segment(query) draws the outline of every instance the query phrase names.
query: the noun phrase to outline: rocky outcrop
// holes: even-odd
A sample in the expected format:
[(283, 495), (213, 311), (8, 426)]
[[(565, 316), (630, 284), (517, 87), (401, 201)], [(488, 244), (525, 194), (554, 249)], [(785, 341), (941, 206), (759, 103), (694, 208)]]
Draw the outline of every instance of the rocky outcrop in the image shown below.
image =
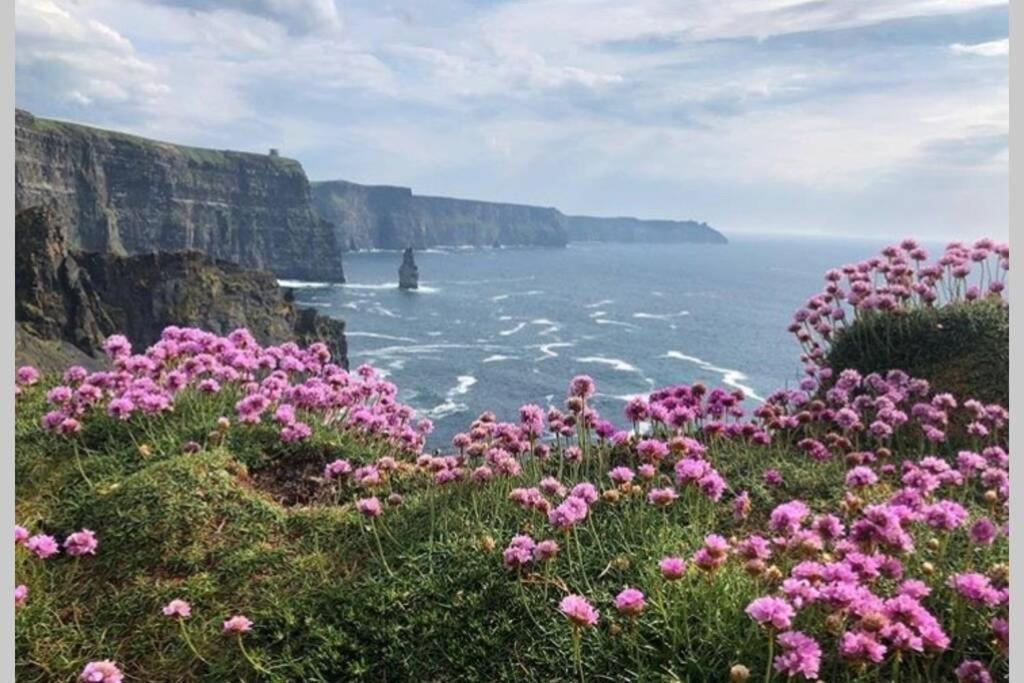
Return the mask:
[(231, 262), (214, 260), (199, 252), (165, 252), (130, 256), (69, 250), (60, 226), (58, 213), (51, 209), (38, 207), (18, 213), (16, 224), (16, 318), (20, 362), (30, 362), (44, 351), (60, 356), (61, 347), (69, 346), (98, 361), (104, 337), (115, 332), (127, 335), (139, 348), (157, 340), (162, 330), (169, 325), (194, 326), (223, 334), (240, 327), (248, 328), (261, 343), (277, 343), (292, 339), (307, 344), (317, 340), (327, 343), (335, 359), (347, 364), (344, 321), (327, 318), (313, 310), (297, 308), (279, 287), (273, 273), (244, 268)]
[(415, 195), (409, 188), (390, 186), (370, 186), (338, 180), (312, 183), (313, 202), (317, 211), (336, 227), (336, 242), (345, 250), (376, 248), (397, 250), (410, 246), (421, 249), (432, 246), (515, 246), (528, 245), (560, 247), (566, 245), (566, 233), (562, 215), (554, 208)]
[(404, 250), (402, 263), (399, 269), (399, 289), (418, 289), (419, 274), (418, 267), (415, 262), (412, 248), (410, 247)]
[(308, 180), (299, 162), (278, 156), (185, 147), (85, 126), (38, 118), (24, 111), (16, 112), (16, 206), (18, 210), (39, 206), (51, 208), (67, 231), (68, 246), (73, 249), (127, 255), (194, 250), (248, 267), (270, 270), (282, 278), (343, 282), (341, 258), (333, 227), (313, 210)]
[(723, 235), (703, 222), (664, 220), (648, 220), (629, 217), (615, 217), (565, 216), (570, 241), (628, 242), (643, 243), (696, 243), (724, 244), (728, 241)]

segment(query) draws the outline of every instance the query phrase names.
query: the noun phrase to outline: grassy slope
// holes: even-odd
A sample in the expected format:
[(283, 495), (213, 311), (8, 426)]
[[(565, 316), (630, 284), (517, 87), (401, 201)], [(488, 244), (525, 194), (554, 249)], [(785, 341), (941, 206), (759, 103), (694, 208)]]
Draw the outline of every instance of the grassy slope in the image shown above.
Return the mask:
[[(37, 387), (18, 401), (18, 522), (60, 536), (85, 525), (98, 533), (101, 550), (95, 558), (34, 560), (19, 550), (18, 576), (33, 591), (28, 605), (19, 611), (17, 637), (19, 681), (72, 680), (86, 660), (114, 658), (137, 680), (394, 680), (572, 680), (570, 631), (554, 607), (567, 589), (596, 599), (605, 625), (585, 635), (584, 662), (590, 680), (620, 680), (641, 669), (643, 680), (705, 680), (721, 678), (733, 663), (743, 662), (756, 672), (765, 665), (764, 638), (742, 610), (761, 590), (734, 562), (712, 579), (691, 574), (681, 584), (666, 584), (657, 576), (656, 561), (667, 554), (689, 555), (708, 531), (738, 532), (726, 506), (681, 499), (666, 514), (637, 499), (603, 504), (575, 539), (559, 538), (563, 550), (547, 571), (522, 584), (501, 567), (501, 550), (515, 532), (532, 532), (539, 541), (552, 533), (540, 515), (524, 512), (505, 500), (511, 481), (475, 493), (470, 484), (426, 488), (420, 474), (394, 478), (385, 490), (403, 491), (406, 503), (386, 513), (381, 533), (388, 569), (383, 566), (373, 538), (347, 504), (287, 508), (253, 487), (249, 474), (282, 459), (347, 457), (363, 463), (378, 455), (362, 445), (316, 443), (284, 451), (269, 428), (232, 428), (223, 444), (186, 456), (179, 449), (188, 440), (204, 441), (207, 428), (226, 407), (184, 400), (174, 414), (149, 423), (145, 430), (107, 419), (88, 421), (77, 456), (70, 443), (37, 429), (44, 389)], [(759, 449), (723, 444), (710, 453), (735, 489), (749, 488), (759, 511), (794, 497), (834, 504), (840, 495), (843, 466), (839, 461), (813, 466), (787, 446)], [(610, 599), (626, 584), (643, 587), (653, 602), (635, 637), (630, 623), (614, 615)], [(272, 674), (258, 675), (219, 630), (221, 622), (235, 612), (247, 614), (258, 626), (245, 639), (251, 654)], [(160, 614), (161, 605), (179, 596), (194, 604), (187, 627), (206, 664), (191, 655), (173, 622)], [(778, 467), (788, 482), (784, 490), (771, 493), (759, 481), (764, 467)], [(970, 649), (989, 659), (985, 631), (980, 625)], [(497, 540), (497, 548), (488, 552), (479, 547), (485, 535)], [(537, 481), (541, 472), (528, 470), (521, 482)], [(150, 457), (140, 456), (139, 442), (151, 447)], [(1006, 551), (998, 547), (986, 553), (987, 561)], [(613, 621), (624, 630), (617, 636), (606, 626)]]

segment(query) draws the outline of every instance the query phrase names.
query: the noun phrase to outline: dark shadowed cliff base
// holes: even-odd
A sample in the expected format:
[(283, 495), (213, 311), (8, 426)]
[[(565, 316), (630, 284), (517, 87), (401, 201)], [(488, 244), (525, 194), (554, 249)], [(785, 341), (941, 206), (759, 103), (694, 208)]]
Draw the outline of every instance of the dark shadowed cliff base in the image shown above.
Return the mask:
[(102, 362), (102, 342), (108, 334), (123, 333), (140, 349), (157, 340), (165, 326), (196, 326), (222, 335), (241, 327), (248, 328), (261, 343), (278, 343), (292, 339), (307, 344), (317, 340), (327, 343), (336, 361), (346, 365), (345, 322), (321, 316), (311, 309), (297, 308), (280, 289), (273, 274), (244, 268), (230, 262), (213, 260), (198, 252), (168, 252), (130, 256), (69, 250), (55, 210), (37, 207), (19, 213), (16, 222), (16, 321), (18, 362), (38, 364), (45, 369), (66, 366), (70, 361), (95, 366)]

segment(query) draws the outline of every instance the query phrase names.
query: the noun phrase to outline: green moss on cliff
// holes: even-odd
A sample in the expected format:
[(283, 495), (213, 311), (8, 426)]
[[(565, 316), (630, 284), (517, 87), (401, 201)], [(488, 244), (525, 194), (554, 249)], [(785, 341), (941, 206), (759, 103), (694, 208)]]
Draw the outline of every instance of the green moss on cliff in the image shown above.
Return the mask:
[(902, 369), (914, 377), (927, 379), (936, 391), (946, 391), (961, 397), (973, 397), (983, 401), (1008, 405), (1009, 325), (1009, 311), (999, 302), (975, 302), (865, 317), (841, 331), (834, 340), (828, 356), (828, 365), (838, 372), (845, 368), (852, 368), (864, 373)]

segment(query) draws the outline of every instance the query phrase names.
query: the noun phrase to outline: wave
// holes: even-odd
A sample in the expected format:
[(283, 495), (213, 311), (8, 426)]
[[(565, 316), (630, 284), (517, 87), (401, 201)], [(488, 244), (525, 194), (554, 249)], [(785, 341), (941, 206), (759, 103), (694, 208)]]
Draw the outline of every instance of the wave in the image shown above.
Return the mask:
[(558, 348), (565, 348), (572, 347), (576, 344), (569, 342), (552, 342), (544, 344), (527, 346), (526, 348), (537, 348), (544, 354), (536, 359), (535, 362), (539, 362), (547, 359), (559, 357), (559, 354), (551, 349)]
[(584, 308), (597, 308), (614, 303), (614, 299), (604, 299), (599, 301), (589, 304), (584, 305)]
[(517, 356), (511, 356), (499, 354), (494, 354), (483, 359), (480, 363), (489, 363), (505, 361), (510, 360), (514, 360), (518, 358)]
[[(382, 283), (345, 283), (337, 286), (347, 290), (399, 290), (399, 283), (396, 281)], [(403, 290), (409, 292), (436, 293), (442, 290), (439, 288), (420, 283), (417, 290)]]
[(608, 316), (606, 311), (596, 311), (591, 313), (590, 313), (588, 317), (593, 318), (600, 318)]
[(597, 324), (606, 325), (610, 325), (623, 327), (638, 330), (642, 329), (636, 325), (629, 323), (622, 322), (604, 318), (597, 318), (594, 320)]
[(473, 344), (440, 343), (436, 344), (416, 344), (397, 346), (392, 346), (363, 350), (350, 354), (351, 357), (358, 358), (389, 359), (399, 356), (439, 354), (454, 349), (476, 349), (494, 353), (513, 350), (510, 347), (492, 344)]
[(470, 375), (461, 375), (456, 378), (457, 384), (447, 391), (443, 402), (431, 408), (419, 411), (420, 415), (436, 420), (467, 411), (468, 407), (464, 402), (455, 401), (456, 397), (464, 395), (469, 392), (470, 388), (477, 383), (477, 379)]
[(585, 363), (598, 364), (607, 365), (618, 371), (625, 372), (630, 372), (641, 373), (640, 369), (629, 363), (620, 359), (595, 356), (575, 358), (576, 362)]
[(499, 332), (499, 335), (504, 336), (509, 336), (518, 332), (525, 328), (527, 323), (521, 322), (514, 327), (507, 330), (503, 330)]
[(677, 351), (669, 351), (661, 357), (686, 361), (693, 363), (706, 370), (718, 373), (722, 376), (722, 382), (727, 385), (743, 390), (746, 395), (755, 400), (763, 402), (764, 399), (757, 394), (751, 387), (741, 382), (749, 379), (745, 374), (738, 370), (719, 367), (696, 357), (690, 356)]
[(401, 317), (391, 311), (378, 304), (369, 309), (369, 312), (374, 313), (385, 316), (391, 318), (397, 319)]
[(542, 290), (530, 290), (523, 292), (516, 292), (508, 293), (492, 296), (489, 300), (496, 302), (506, 300), (514, 296), (537, 296), (546, 293)]
[(690, 313), (684, 310), (673, 314), (656, 314), (641, 312), (634, 313), (632, 318), (643, 319), (668, 320), (679, 317), (688, 316)]
[(369, 332), (346, 332), (346, 337), (362, 337), (407, 342), (416, 344), (418, 340), (411, 338), (398, 336)]
[(284, 279), (280, 279), (276, 281), (281, 288), (298, 289), (327, 288), (337, 286), (342, 286), (338, 283), (320, 282)]

